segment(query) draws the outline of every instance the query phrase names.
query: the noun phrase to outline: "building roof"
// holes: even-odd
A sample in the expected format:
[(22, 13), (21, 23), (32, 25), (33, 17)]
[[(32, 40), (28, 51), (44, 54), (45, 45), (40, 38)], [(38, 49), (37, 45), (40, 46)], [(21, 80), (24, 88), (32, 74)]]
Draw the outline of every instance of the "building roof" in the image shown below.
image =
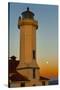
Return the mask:
[[(10, 60), (8, 62), (8, 68), (9, 76), (9, 80), (16, 81), (29, 81), (28, 78), (22, 75), (16, 71), (16, 67), (18, 66), (19, 62), (20, 61), (17, 61), (15, 56), (12, 56)], [(11, 77), (10, 75), (11, 73)]]
[(28, 81), (30, 80), (26, 77), (22, 75), (17, 72), (15, 73), (10, 77), (9, 76), (9, 80), (14, 81)]
[(41, 76), (40, 76), (40, 80), (51, 80), (45, 77)]

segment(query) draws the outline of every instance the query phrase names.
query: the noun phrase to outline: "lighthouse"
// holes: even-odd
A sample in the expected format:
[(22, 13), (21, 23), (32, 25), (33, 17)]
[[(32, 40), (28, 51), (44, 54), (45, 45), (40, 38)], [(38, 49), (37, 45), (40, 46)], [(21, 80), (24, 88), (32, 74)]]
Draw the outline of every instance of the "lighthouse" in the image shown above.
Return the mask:
[(30, 80), (27, 84), (26, 82), (26, 86), (29, 86), (40, 85), (39, 76), (40, 78), (40, 70), (37, 64), (37, 63), (36, 59), (37, 61), (36, 56), (36, 32), (38, 28), (38, 22), (39, 21), (35, 20), (34, 16), (35, 16), (33, 12), (29, 10), (29, 7), (27, 7), (27, 10), (21, 13), (21, 15), (18, 20), (18, 27), (20, 35), (20, 39), (19, 37), (20, 42), (19, 55), (19, 61), (20, 59), (19, 64), (17, 67), (17, 72), (20, 73), (20, 74), (25, 76), (26, 77)]

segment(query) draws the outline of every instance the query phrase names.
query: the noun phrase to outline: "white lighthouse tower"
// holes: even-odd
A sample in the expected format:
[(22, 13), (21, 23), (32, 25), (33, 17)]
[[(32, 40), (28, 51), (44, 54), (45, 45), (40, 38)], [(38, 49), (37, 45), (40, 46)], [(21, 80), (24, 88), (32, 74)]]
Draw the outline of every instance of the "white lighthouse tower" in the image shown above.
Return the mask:
[(23, 75), (29, 79), (30, 80), (27, 84), (26, 82), (26, 86), (29, 86), (40, 85), (39, 79), (40, 75), (39, 68), (36, 61), (36, 31), (38, 28), (38, 23), (34, 18), (34, 13), (29, 10), (29, 8), (27, 8), (27, 10), (23, 12), (22, 11), (22, 15), (23, 16), (19, 17), (18, 23), (18, 27), (20, 34), (20, 47), (19, 52), (20, 50), (19, 57), (20, 55), (20, 60), (19, 64), (17, 68), (18, 73), (22, 74)]

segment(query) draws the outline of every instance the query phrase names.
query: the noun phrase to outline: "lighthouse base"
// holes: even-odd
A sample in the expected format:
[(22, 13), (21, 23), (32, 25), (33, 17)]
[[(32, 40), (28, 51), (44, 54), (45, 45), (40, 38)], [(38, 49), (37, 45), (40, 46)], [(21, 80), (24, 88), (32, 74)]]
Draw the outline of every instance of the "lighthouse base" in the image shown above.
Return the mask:
[(24, 84), (27, 86), (36, 86), (40, 85), (40, 79), (39, 81), (40, 77), (40, 69), (35, 61), (34, 60), (31, 64), (27, 64), (23, 62), (20, 62), (17, 68), (16, 69), (18, 73), (26, 77), (28, 78), (26, 79), (30, 80)]

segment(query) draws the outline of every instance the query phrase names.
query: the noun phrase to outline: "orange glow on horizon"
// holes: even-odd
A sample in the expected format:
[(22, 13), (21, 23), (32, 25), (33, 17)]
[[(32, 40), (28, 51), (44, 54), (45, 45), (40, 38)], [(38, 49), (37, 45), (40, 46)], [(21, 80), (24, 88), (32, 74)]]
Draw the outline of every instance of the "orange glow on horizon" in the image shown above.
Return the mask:
[[(47, 64), (46, 61), (45, 62), (42, 62), (42, 60), (39, 61), (38, 65), (39, 65), (40, 68), (40, 75), (47, 77), (47, 78), (51, 78), (51, 77), (57, 78), (58, 77), (58, 59), (57, 62), (54, 62), (54, 59), (49, 60)], [(56, 58), (55, 58), (56, 59)], [(54, 63), (53, 62), (54, 62)]]

